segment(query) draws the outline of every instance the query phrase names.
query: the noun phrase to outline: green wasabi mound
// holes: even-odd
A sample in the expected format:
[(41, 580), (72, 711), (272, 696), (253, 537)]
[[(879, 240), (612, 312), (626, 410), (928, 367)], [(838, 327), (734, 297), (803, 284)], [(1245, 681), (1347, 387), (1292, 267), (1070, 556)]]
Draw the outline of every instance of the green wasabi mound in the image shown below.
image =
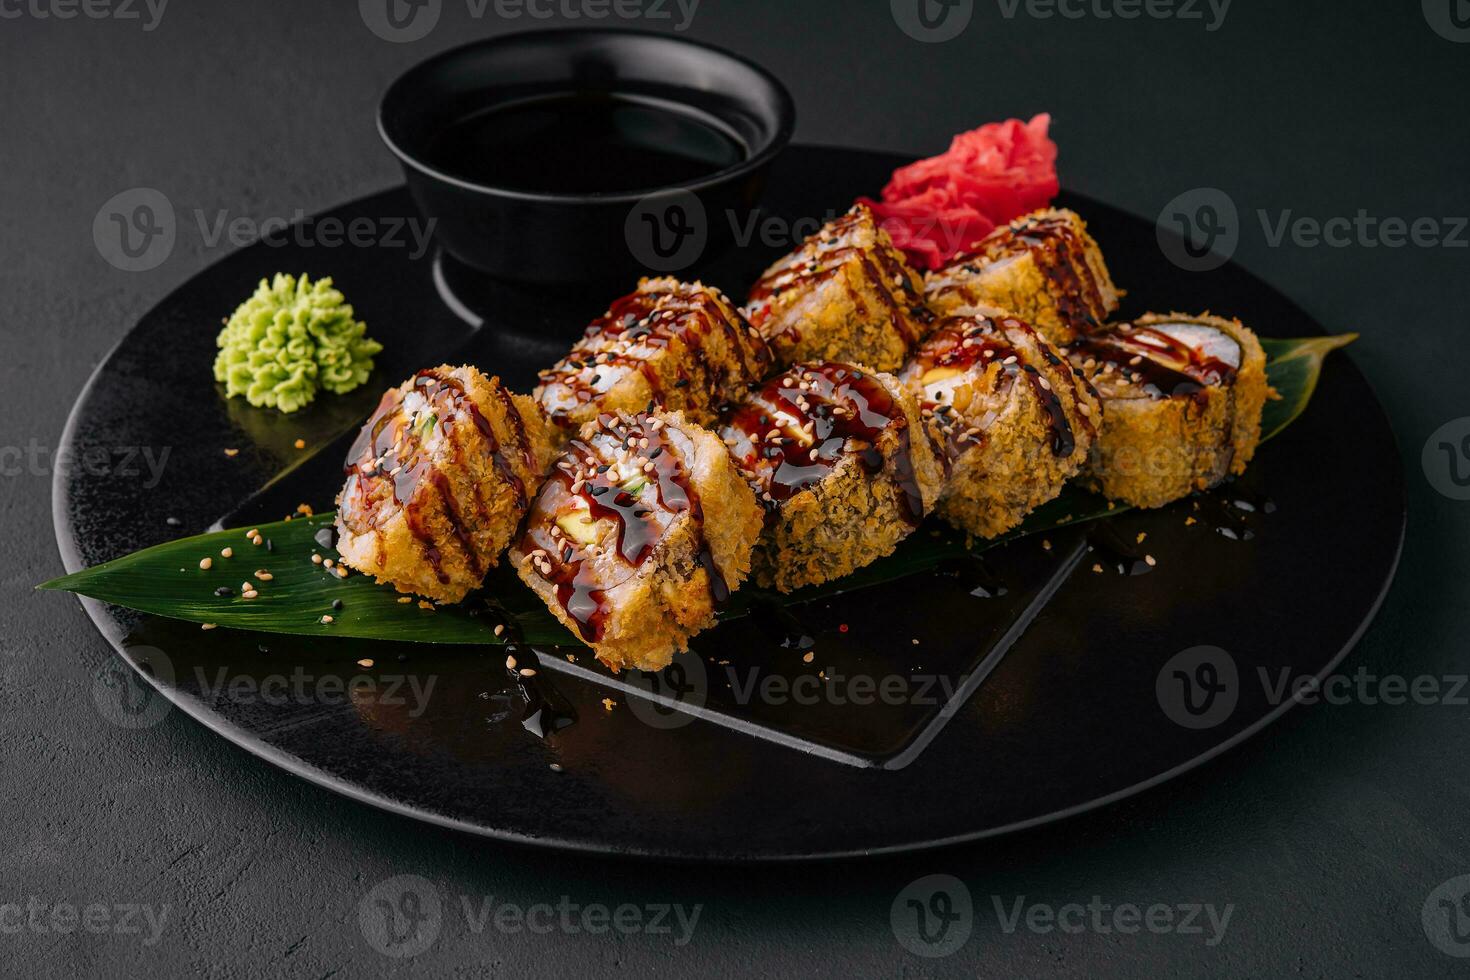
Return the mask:
[(374, 368), (373, 356), (382, 350), (382, 345), (366, 336), (366, 323), (355, 320), (353, 308), (327, 277), (312, 283), (304, 273), (300, 278), (278, 273), (269, 281), (262, 279), (255, 293), (235, 310), (216, 340), (220, 349), (214, 364), (215, 379), (225, 385), (227, 397), (244, 396), (252, 406), (273, 408), (292, 414), (313, 401), (319, 388), (341, 395), (365, 383)]

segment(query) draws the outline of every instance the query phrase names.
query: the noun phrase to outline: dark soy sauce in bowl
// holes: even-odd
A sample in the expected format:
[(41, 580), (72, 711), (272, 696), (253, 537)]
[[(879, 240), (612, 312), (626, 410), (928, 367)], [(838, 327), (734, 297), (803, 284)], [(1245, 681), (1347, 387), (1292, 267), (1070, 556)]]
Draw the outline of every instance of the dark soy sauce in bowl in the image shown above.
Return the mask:
[(447, 175), (476, 184), (519, 192), (589, 194), (653, 190), (699, 180), (741, 163), (748, 155), (747, 147), (726, 125), (696, 110), (657, 99), (606, 92), (563, 92), (491, 106), (456, 120), (436, 133), (426, 151), (427, 162)]
[(495, 302), (499, 284), (567, 286), (599, 298), (587, 307), (627, 292), (640, 275), (686, 273), (735, 244), (733, 230), (753, 215), (773, 161), (792, 135), (795, 110), (783, 85), (760, 67), (720, 49), (664, 35), (625, 30), (556, 30), (499, 36), (443, 52), (409, 70), (389, 87), (380, 103), (378, 124), (384, 141), (403, 166), (409, 189), (422, 214), (433, 220), (441, 294), (457, 311)]

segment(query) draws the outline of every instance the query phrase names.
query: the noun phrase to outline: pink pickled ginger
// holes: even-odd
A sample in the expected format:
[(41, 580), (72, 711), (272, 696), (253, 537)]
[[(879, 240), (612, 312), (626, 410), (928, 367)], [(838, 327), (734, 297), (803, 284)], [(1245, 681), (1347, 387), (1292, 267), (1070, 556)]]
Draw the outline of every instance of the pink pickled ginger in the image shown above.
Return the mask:
[(947, 152), (897, 169), (882, 193), (882, 202), (864, 199), (900, 250), (919, 268), (936, 269), (966, 251), (998, 225), (1049, 204), (1060, 190), (1055, 167), (1058, 146), (1048, 137), (1050, 115), (1042, 112), (1025, 123), (1015, 119), (985, 125), (955, 136)]

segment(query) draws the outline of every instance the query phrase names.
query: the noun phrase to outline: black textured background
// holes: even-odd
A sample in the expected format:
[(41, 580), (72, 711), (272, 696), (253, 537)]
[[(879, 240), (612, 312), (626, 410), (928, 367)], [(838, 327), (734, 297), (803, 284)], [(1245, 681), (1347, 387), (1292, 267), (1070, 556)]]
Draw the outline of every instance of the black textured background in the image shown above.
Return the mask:
[[(72, 598), (30, 592), (60, 569), (51, 529), (48, 474), (6, 452), (0, 494), (4, 517), (0, 705), (0, 902), (169, 906), (162, 938), (41, 932), (0, 916), (0, 976), (363, 975), (391, 969), (423, 975), (743, 975), (1447, 975), (1465, 968), (1426, 940), (1420, 910), (1437, 884), (1470, 871), (1464, 778), (1469, 710), (1465, 705), (1341, 705), (1294, 712), (1273, 731), (1187, 778), (1101, 813), (1007, 840), (902, 859), (795, 869), (670, 867), (559, 856), (494, 845), (380, 814), (278, 772), (176, 713), (140, 733), (115, 728), (96, 712), (88, 689), (110, 651)], [(788, 82), (800, 109), (798, 140), (931, 153), (953, 132), (993, 118), (1052, 111), (1064, 185), (1149, 216), (1197, 185), (1225, 189), (1245, 221), (1236, 259), (1287, 291), (1330, 328), (1364, 333), (1351, 354), (1377, 386), (1399, 437), (1410, 488), (1410, 533), (1398, 584), (1345, 670), (1418, 677), (1464, 674), (1470, 505), (1437, 494), (1420, 466), (1421, 447), (1441, 424), (1470, 413), (1465, 378), (1467, 248), (1271, 247), (1254, 215), (1446, 217), (1470, 215), (1470, 135), (1463, 106), (1470, 47), (1438, 36), (1415, 0), (1365, 4), (1235, 0), (1218, 31), (1197, 20), (1006, 17), (998, 0), (980, 1), (959, 39), (923, 45), (901, 33), (884, 2), (701, 2), (686, 34), (753, 56)], [(378, 92), (396, 73), (429, 53), (468, 39), (548, 23), (468, 14), (464, 0), (447, 0), (437, 29), (417, 43), (389, 44), (368, 32), (354, 2), (171, 2), (152, 32), (139, 20), (58, 17), (66, 3), (2, 0), (0, 10), (0, 349), (0, 449), (55, 446), (68, 408), (92, 368), (143, 311), (220, 254), (187, 221), (169, 260), (149, 273), (121, 273), (98, 257), (90, 227), (101, 203), (127, 187), (156, 186), (179, 207), (260, 218), (319, 210), (398, 180), (371, 122)], [(371, 950), (357, 924), (358, 901), (381, 879), (422, 874), (454, 908), (460, 895), (518, 903), (703, 903), (693, 941), (677, 947), (670, 936), (474, 933), (453, 913), (430, 951), (397, 964)], [(1225, 940), (1208, 948), (1202, 936), (1004, 932), (989, 896), (1005, 901), (1235, 904)], [(909, 881), (934, 871), (961, 877), (976, 898), (975, 934), (950, 958), (923, 961), (902, 949), (889, 927), (889, 904)], [(671, 31), (669, 20), (630, 24)]]

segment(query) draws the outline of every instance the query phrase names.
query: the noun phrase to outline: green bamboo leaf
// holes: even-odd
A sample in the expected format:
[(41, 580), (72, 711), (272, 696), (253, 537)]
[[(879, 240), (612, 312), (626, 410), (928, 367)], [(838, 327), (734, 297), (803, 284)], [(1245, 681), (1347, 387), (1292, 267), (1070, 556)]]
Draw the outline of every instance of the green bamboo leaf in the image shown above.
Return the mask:
[[(252, 545), (243, 530), (222, 531), (168, 542), (46, 583), (40, 589), (67, 591), (159, 616), (238, 629), (312, 636), (329, 636), (453, 644), (496, 644), (516, 641), (545, 646), (576, 646), (577, 641), (503, 564), (491, 573), (484, 588), (471, 603), (426, 609), (357, 572), (345, 578), (311, 560), (314, 553), (336, 560), (336, 552), (316, 537), (335, 520), (332, 514), (258, 526), (262, 536), (273, 542), (271, 551)], [(748, 588), (736, 593), (721, 614), (723, 620), (740, 618), (761, 602), (792, 606), (924, 572), (1014, 539), (1119, 514), (1128, 509), (1077, 487), (1067, 487), (1059, 497), (1034, 511), (1020, 526), (998, 539), (967, 546), (962, 536), (943, 529), (910, 535), (893, 554), (838, 581), (784, 595)], [(1268, 401), (1263, 416), (1263, 441), (1277, 435), (1301, 415), (1314, 392), (1325, 355), (1356, 340), (1356, 333), (1331, 337), (1262, 341), (1268, 355), (1267, 376), (1280, 399)], [(259, 596), (247, 600), (239, 594), (244, 581), (255, 581)], [(254, 575), (262, 569), (272, 577), (261, 582)], [(207, 571), (198, 567), (205, 556), (213, 563)], [(493, 630), (502, 623), (508, 626), (498, 637)], [(234, 594), (215, 595), (222, 585)], [(234, 557), (221, 556), (228, 546)]]
[[(338, 553), (316, 537), (332, 527), (335, 515), (326, 514), (257, 526), (272, 548), (252, 545), (244, 530), (226, 530), (167, 542), (42, 584), (40, 589), (67, 591), (144, 612), (218, 627), (309, 636), (346, 637), (455, 644), (500, 644), (517, 634), (528, 644), (568, 645), (576, 642), (536, 597), (503, 568), (494, 571), (481, 599), (467, 604), (422, 608), (416, 597), (408, 601), (389, 586), (378, 586), (370, 577), (351, 572), (345, 579), (324, 563)], [(248, 600), (240, 594), (246, 582), (254, 583), (258, 596)], [(511, 625), (497, 637), (493, 629), (502, 623)], [(313, 563), (313, 554), (323, 556), (324, 564)], [(206, 570), (199, 565), (207, 557), (212, 565)], [(219, 588), (230, 589), (230, 595), (216, 595)], [(256, 572), (265, 571), (271, 578), (259, 579)]]
[(1263, 338), (1262, 345), (1268, 358), (1267, 369), (1268, 379), (1280, 398), (1266, 402), (1262, 418), (1262, 442), (1269, 440), (1286, 428), (1304, 411), (1315, 390), (1326, 355), (1355, 341), (1359, 335), (1354, 333), (1340, 335), (1287, 340)]

